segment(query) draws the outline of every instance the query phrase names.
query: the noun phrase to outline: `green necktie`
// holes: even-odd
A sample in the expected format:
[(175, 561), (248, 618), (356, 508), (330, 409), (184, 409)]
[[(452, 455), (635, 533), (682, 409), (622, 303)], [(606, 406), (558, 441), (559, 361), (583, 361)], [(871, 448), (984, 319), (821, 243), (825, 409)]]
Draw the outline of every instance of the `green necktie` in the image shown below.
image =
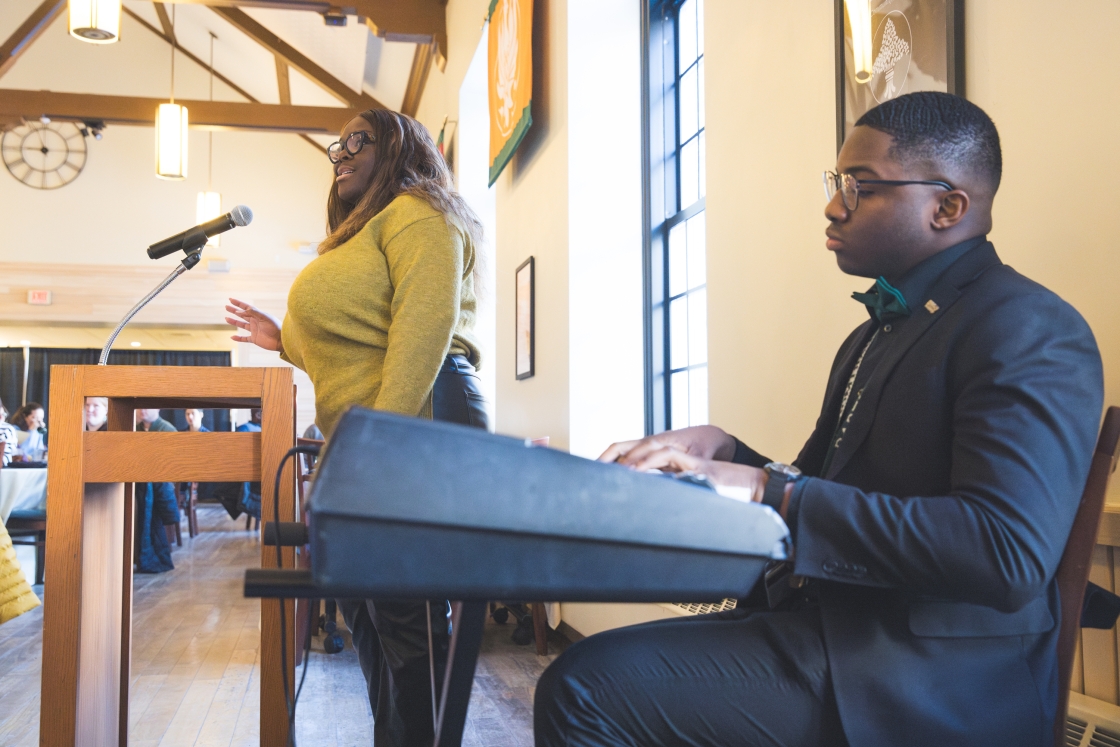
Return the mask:
[(911, 312), (901, 292), (889, 284), (884, 278), (880, 277), (869, 291), (865, 293), (854, 292), (851, 297), (866, 305), (880, 323), (885, 323), (895, 319), (908, 317)]

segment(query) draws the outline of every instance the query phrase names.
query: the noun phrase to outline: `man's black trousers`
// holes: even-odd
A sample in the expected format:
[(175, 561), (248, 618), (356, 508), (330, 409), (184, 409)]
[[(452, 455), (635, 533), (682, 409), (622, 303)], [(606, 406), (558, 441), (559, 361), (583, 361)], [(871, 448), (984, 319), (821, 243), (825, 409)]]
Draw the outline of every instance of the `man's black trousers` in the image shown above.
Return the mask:
[(655, 622), (601, 633), (574, 644), (548, 668), (537, 684), (534, 714), (535, 743), (539, 747), (639, 746), (740, 747), (842, 747), (846, 744), (831, 686), (818, 606), (810, 605), (796, 611), (752, 611), (743, 609)]

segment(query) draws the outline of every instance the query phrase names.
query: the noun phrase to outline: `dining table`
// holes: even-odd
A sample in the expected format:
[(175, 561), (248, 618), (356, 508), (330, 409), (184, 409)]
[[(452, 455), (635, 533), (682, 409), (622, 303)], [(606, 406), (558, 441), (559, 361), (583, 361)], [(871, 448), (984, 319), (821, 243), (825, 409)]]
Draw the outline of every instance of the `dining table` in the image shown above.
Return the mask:
[(0, 470), (0, 522), (6, 523), (11, 512), (15, 510), (45, 510), (46, 504), (47, 476), (47, 467), (16, 468), (9, 465)]

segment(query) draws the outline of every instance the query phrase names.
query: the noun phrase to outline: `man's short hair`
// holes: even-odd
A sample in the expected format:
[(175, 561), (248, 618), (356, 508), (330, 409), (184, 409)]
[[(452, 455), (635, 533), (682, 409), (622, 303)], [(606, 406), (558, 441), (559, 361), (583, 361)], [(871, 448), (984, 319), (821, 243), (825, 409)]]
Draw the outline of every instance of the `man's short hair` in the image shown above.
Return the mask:
[(925, 162), (933, 164), (950, 164), (967, 169), (988, 183), (994, 195), (1000, 183), (1002, 168), (1002, 158), (999, 136), (993, 121), (981, 108), (959, 96), (937, 92), (915, 92), (886, 101), (861, 116), (854, 126), (867, 126), (890, 135), (894, 140), (890, 155), (903, 163)]

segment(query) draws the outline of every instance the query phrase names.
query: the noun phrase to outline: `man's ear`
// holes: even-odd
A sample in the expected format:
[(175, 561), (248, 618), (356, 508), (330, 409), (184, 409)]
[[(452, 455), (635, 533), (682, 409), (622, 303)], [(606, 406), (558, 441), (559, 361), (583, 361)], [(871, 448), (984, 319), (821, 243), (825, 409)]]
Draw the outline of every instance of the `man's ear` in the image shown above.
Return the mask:
[(931, 227), (935, 230), (946, 230), (958, 225), (968, 213), (970, 208), (970, 198), (966, 192), (958, 190), (941, 193), (941, 198), (931, 222)]

